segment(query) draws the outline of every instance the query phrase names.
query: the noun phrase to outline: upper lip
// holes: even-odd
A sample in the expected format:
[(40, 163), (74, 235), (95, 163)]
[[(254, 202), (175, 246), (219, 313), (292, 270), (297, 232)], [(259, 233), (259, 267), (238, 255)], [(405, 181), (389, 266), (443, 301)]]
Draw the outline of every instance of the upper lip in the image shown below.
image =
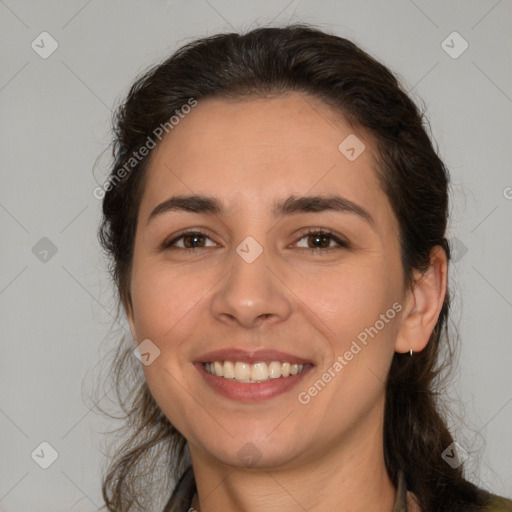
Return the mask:
[(205, 363), (219, 361), (235, 361), (246, 362), (251, 364), (268, 361), (275, 361), (288, 362), (292, 364), (313, 364), (311, 360), (283, 352), (270, 349), (261, 349), (250, 351), (239, 349), (227, 348), (209, 352), (201, 355), (194, 360), (193, 363)]

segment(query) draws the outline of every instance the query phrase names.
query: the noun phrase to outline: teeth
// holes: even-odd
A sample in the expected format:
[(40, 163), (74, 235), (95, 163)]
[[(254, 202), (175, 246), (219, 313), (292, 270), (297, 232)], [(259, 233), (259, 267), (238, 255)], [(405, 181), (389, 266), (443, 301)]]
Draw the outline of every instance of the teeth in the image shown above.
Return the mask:
[(235, 379), (239, 381), (249, 381), (251, 378), (251, 365), (247, 363), (240, 362), (236, 362), (234, 371)]
[(262, 382), (283, 377), (300, 374), (304, 370), (304, 365), (300, 364), (291, 364), (287, 362), (272, 361), (268, 363), (266, 362), (260, 362), (253, 364), (238, 361), (236, 362), (225, 361), (225, 362), (216, 361), (209, 363), (204, 363), (205, 370), (213, 375), (246, 383)]
[(268, 368), (268, 373), (270, 378), (272, 379), (281, 377), (281, 368), (282, 366), (280, 362), (274, 361), (272, 362), (271, 362)]
[[(225, 361), (223, 367), (223, 372), (222, 376), (226, 378), (234, 379), (235, 378), (234, 367), (233, 363), (228, 361)], [(219, 373), (217, 373), (209, 372), (220, 377), (222, 375)], [(222, 365), (222, 362), (218, 364)]]
[[(223, 365), (219, 362), (215, 362), (214, 365), (214, 373), (219, 376), (223, 376)], [(211, 368), (211, 365), (210, 366)]]
[(266, 363), (257, 363), (252, 366), (251, 373), (251, 380), (256, 381), (265, 381), (268, 379), (269, 375), (269, 371), (268, 367)]

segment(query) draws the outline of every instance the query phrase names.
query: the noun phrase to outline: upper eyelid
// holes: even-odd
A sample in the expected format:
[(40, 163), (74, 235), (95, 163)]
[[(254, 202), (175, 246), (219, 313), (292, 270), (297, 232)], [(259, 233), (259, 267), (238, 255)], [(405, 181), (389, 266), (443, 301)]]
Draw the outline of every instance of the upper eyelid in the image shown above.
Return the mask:
[(179, 240), (188, 235), (199, 234), (206, 237), (212, 241), (212, 242), (217, 243), (212, 239), (213, 238), (201, 229), (190, 229), (167, 238), (162, 244), (163, 248), (173, 246), (170, 244), (175, 244)]

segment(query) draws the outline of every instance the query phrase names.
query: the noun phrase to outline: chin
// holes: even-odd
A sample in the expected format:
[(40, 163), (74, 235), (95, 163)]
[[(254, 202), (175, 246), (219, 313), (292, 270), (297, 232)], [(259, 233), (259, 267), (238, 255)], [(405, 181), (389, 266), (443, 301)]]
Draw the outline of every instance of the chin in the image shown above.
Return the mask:
[[(235, 431), (239, 434), (232, 437), (225, 433), (222, 438), (214, 440), (205, 436), (194, 444), (201, 447), (202, 451), (220, 463), (231, 467), (265, 470), (285, 466), (294, 461), (304, 450), (305, 439), (300, 434), (297, 438), (288, 431), (275, 432), (269, 436), (270, 429), (241, 428)], [(273, 428), (277, 427), (274, 422)]]

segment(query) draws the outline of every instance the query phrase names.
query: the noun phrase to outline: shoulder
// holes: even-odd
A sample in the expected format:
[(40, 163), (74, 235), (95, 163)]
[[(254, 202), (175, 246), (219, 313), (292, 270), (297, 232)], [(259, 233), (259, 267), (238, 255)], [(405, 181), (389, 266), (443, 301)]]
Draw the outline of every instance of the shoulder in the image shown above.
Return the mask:
[(454, 509), (454, 512), (512, 512), (512, 500), (504, 497), (493, 494), (486, 490), (475, 486), (477, 499), (474, 503), (474, 506), (468, 510), (467, 506)]
[[(492, 493), (466, 480), (460, 485), (453, 487), (446, 487), (442, 493), (436, 507), (436, 512), (512, 512), (512, 500)], [(407, 492), (406, 506), (396, 508), (394, 512), (431, 512), (421, 508), (415, 496), (411, 493)]]
[(487, 493), (487, 498), (486, 503), (483, 507), (481, 512), (512, 512), (512, 500), (499, 496), (492, 494)]

